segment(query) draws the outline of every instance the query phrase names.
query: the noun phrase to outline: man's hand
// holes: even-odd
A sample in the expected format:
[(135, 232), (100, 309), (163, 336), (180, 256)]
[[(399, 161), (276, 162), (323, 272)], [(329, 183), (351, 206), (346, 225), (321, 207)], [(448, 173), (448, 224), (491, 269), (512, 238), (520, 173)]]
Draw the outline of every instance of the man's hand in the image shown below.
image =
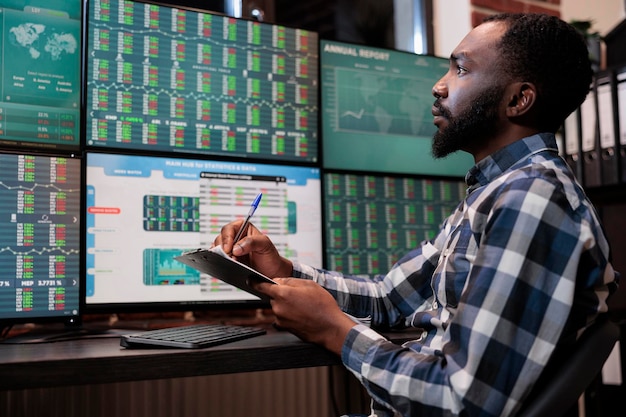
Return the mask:
[(356, 323), (340, 310), (334, 298), (324, 288), (312, 281), (293, 278), (278, 278), (274, 280), (280, 285), (265, 283), (255, 284), (256, 289), (270, 296), (272, 309), (276, 317), (276, 325), (293, 333), (304, 340), (321, 345), (333, 352), (340, 355), (346, 337), (349, 331)]
[(215, 239), (214, 244), (216, 246), (221, 244), (224, 251), (237, 260), (251, 267), (265, 275), (271, 278), (289, 276), (292, 274), (293, 267), (291, 261), (281, 256), (268, 236), (259, 231), (251, 222), (246, 229), (246, 234), (238, 242), (234, 242), (234, 238), (239, 228), (243, 223), (242, 219), (230, 223), (222, 227), (220, 235)]

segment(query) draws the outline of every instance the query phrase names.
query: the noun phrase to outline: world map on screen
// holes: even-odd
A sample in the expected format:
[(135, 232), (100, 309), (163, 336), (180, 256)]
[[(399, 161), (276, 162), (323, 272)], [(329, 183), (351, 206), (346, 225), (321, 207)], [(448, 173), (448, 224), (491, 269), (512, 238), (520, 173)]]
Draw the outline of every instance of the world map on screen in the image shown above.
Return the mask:
[(9, 39), (12, 44), (16, 46), (26, 48), (33, 59), (39, 59), (43, 53), (49, 54), (50, 58), (55, 61), (62, 59), (63, 54), (75, 54), (78, 47), (78, 42), (74, 35), (67, 33), (58, 33), (53, 30), (55, 29), (47, 30), (47, 25), (28, 22), (9, 28)]

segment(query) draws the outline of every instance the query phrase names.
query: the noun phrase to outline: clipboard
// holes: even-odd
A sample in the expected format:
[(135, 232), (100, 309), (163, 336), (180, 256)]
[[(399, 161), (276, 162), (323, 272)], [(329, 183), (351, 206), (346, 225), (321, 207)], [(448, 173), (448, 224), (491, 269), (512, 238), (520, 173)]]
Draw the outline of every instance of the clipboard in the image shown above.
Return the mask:
[(269, 302), (269, 297), (253, 288), (251, 284), (255, 282), (265, 282), (278, 284), (273, 280), (250, 267), (240, 262), (233, 259), (223, 251), (220, 245), (210, 249), (198, 249), (182, 253), (181, 255), (174, 257), (174, 259), (199, 271), (221, 280), (258, 297), (263, 301)]

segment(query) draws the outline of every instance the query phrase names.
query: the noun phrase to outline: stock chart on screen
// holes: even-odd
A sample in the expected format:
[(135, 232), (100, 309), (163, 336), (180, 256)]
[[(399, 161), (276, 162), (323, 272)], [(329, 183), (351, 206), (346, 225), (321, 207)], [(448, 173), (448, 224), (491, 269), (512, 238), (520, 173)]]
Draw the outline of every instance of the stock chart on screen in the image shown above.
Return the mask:
[(318, 35), (313, 32), (179, 8), (130, 1), (96, 0), (89, 3), (87, 26), (89, 37), (87, 64), (87, 146), (162, 151), (187, 152), (301, 162), (316, 162), (318, 158), (317, 116)]
[(0, 245), (0, 319), (26, 320), (53, 317), (77, 316), (79, 307), (80, 231), (80, 160), (67, 157), (19, 154), (0, 154)]

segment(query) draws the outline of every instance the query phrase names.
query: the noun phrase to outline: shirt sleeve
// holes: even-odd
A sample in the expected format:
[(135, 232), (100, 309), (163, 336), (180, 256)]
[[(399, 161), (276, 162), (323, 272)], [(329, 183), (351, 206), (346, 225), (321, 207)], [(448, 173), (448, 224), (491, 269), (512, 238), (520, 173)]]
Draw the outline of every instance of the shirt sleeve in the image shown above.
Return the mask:
[(398, 261), (387, 275), (368, 278), (347, 275), (334, 271), (329, 271), (294, 262), (293, 267), (293, 273), (294, 277), (313, 280), (322, 286), (332, 294), (343, 311), (357, 318), (367, 319), (373, 326), (385, 328), (394, 327), (404, 327), (408, 318), (418, 309), (422, 309), (432, 301), (433, 294), (430, 282), (439, 255), (438, 242), (423, 242), (420, 247), (410, 252)]
[[(359, 297), (383, 301), (374, 308), (374, 317), (381, 318), (390, 310), (388, 318), (392, 323), (422, 307), (434, 326), (442, 329), (440, 348), (425, 348), (429, 340), (409, 342), (401, 346), (394, 344), (369, 327), (358, 324), (351, 330), (343, 346), (342, 361), (362, 383), (376, 402), (407, 416), (456, 415), (463, 411), (473, 416), (505, 416), (515, 413), (562, 338), (584, 328), (593, 316), (604, 309), (608, 283), (614, 280), (607, 259), (608, 249), (592, 211), (584, 204), (575, 205), (550, 182), (537, 179), (516, 180), (483, 196), (484, 201), (477, 202), (471, 207), (478, 212), (471, 223), (448, 231), (444, 245), (430, 252), (427, 246), (374, 285), (359, 284)], [(350, 302), (348, 294), (352, 288), (338, 275), (307, 271), (322, 285), (337, 293), (344, 306), (358, 306), (352, 313), (364, 314), (370, 306)], [(458, 262), (470, 264), (468, 273), (463, 275), (453, 267)], [(574, 303), (583, 314), (569, 315)], [(421, 271), (424, 275), (415, 280), (410, 269)], [(433, 289), (428, 297), (427, 286)]]
[(479, 228), (482, 232), (476, 242), (477, 251), (467, 259), (472, 265), (458, 303), (443, 339), (444, 368), (452, 389), (470, 415), (511, 415), (527, 394), (561, 341), (571, 340), (600, 312), (606, 310), (607, 285), (615, 279), (608, 261), (608, 246), (593, 210), (585, 200), (564, 191), (559, 182), (553, 181), (546, 175), (506, 180), (491, 192), (481, 193), (481, 200), (472, 205), (477, 214), (472, 229)]

